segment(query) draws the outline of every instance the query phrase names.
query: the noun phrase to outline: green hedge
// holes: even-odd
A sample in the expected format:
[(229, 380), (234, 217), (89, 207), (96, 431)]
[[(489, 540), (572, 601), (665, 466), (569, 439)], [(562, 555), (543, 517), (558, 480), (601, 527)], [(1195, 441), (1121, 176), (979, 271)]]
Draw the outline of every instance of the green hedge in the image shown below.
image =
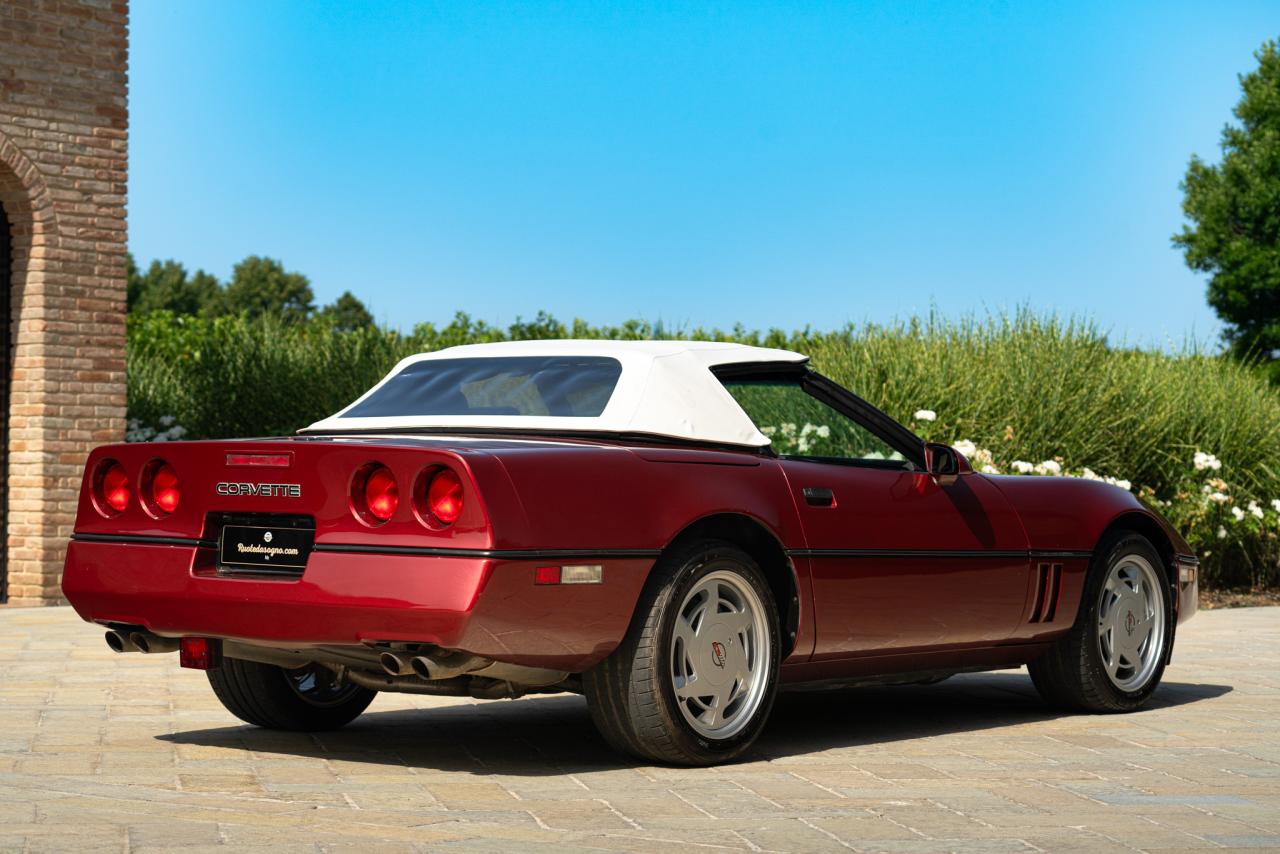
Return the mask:
[(1280, 396), (1247, 365), (1191, 351), (1173, 354), (1112, 347), (1093, 324), (1023, 313), (980, 321), (948, 322), (934, 318), (886, 326), (870, 325), (829, 332), (667, 331), (640, 321), (613, 327), (566, 326), (544, 315), (502, 330), (460, 316), (444, 328), (423, 324), (407, 335), (380, 329), (338, 332), (321, 322), (296, 324), (228, 317), (211, 320), (158, 313), (129, 319), (128, 402), (132, 436), (234, 437), (288, 433), (341, 408), (374, 383), (400, 357), (456, 344), (522, 338), (587, 337), (623, 339), (674, 337), (729, 340), (784, 347), (809, 354), (815, 366), (931, 439), (962, 444), (978, 465), (1004, 472), (1031, 469), (1122, 480), (1178, 524), (1204, 559), (1204, 581), (1227, 587), (1276, 583), (1280, 519)]

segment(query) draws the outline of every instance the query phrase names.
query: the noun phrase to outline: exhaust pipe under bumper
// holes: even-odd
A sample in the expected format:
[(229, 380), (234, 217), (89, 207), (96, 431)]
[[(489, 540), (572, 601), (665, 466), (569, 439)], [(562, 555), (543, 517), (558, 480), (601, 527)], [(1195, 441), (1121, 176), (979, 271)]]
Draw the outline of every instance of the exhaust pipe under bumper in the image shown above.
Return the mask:
[(488, 659), (463, 653), (453, 653), (441, 656), (418, 655), (411, 660), (411, 672), (416, 673), (421, 679), (433, 681), (457, 677), (483, 668), (493, 663)]
[(105, 634), (105, 640), (108, 646), (114, 651), (118, 653), (135, 652), (139, 651), (126, 635), (115, 630), (108, 630)]
[(342, 679), (351, 683), (371, 690), (446, 696), (469, 696), (469, 681), (462, 677), (446, 680), (427, 682), (413, 676), (378, 675), (349, 669), (341, 665), (333, 666), (326, 664), (336, 671)]
[(383, 652), (379, 657), (379, 662), (384, 671), (389, 675), (393, 677), (410, 676), (414, 675), (415, 671), (411, 660), (394, 652)]
[(150, 654), (171, 653), (179, 650), (179, 640), (174, 638), (161, 637), (148, 632), (136, 631), (128, 634), (128, 640), (137, 651)]

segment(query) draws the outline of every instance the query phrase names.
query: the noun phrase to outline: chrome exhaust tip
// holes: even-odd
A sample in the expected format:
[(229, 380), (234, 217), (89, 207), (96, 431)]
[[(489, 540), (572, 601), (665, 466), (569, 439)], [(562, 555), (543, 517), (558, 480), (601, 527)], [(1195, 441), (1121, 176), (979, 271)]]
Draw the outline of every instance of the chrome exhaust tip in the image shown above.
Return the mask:
[(109, 630), (105, 632), (105, 640), (108, 646), (114, 651), (118, 653), (134, 652), (138, 650), (136, 646), (124, 635), (117, 631), (113, 630)]
[(387, 674), (393, 676), (404, 676), (411, 675), (416, 671), (413, 665), (400, 656), (392, 652), (383, 652), (379, 657), (380, 664)]
[(150, 654), (168, 653), (176, 651), (179, 646), (179, 641), (175, 639), (162, 637), (141, 631), (131, 633), (128, 637), (128, 641), (140, 652)]

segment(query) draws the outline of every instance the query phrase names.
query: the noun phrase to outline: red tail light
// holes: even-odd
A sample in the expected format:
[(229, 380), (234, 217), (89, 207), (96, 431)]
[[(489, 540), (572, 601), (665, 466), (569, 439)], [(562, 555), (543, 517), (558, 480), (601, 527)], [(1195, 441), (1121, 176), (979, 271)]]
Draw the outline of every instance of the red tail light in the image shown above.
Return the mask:
[(463, 504), (463, 492), (461, 480), (451, 469), (440, 469), (431, 479), (426, 490), (426, 507), (431, 516), (445, 525), (453, 524), (461, 515)]
[(176, 472), (170, 464), (158, 459), (149, 465), (144, 476), (142, 489), (146, 502), (146, 509), (154, 516), (164, 516), (173, 513), (180, 501), (180, 491), (178, 478)]
[(200, 637), (184, 637), (179, 640), (180, 667), (202, 670), (208, 670), (217, 669), (221, 664), (221, 643), (219, 639)]
[(100, 463), (94, 479), (93, 497), (96, 508), (101, 515), (111, 517), (127, 509), (131, 494), (128, 476), (123, 466), (118, 462), (111, 460)]
[(377, 525), (392, 518), (398, 506), (398, 487), (394, 475), (386, 466), (375, 465), (368, 468), (360, 489), (358, 511), (362, 509), (367, 521)]

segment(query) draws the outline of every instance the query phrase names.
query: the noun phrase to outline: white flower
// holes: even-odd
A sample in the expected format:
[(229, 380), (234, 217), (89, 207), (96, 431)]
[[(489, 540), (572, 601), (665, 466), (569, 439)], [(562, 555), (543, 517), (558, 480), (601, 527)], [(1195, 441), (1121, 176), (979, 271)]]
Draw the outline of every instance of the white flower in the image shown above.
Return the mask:
[(777, 432), (777, 428), (773, 426), (764, 426), (760, 428), (761, 433), (766, 436), (772, 436)]
[(1199, 471), (1210, 470), (1216, 471), (1221, 469), (1221, 461), (1212, 454), (1200, 451), (1196, 451), (1193, 458), (1193, 463), (1195, 470)]
[(1012, 470), (1020, 474), (1030, 474), (1035, 468), (1034, 464), (1026, 461), (1016, 460), (1009, 464)]
[(1249, 513), (1258, 519), (1264, 519), (1264, 510), (1254, 501), (1250, 501), (1247, 507)]
[(1224, 493), (1215, 491), (1208, 494), (1208, 498), (1212, 501), (1220, 504), (1228, 502), (1231, 499)]
[(822, 425), (817, 428), (817, 435), (821, 438), (825, 439), (830, 437), (830, 427), (826, 425)]
[(985, 474), (1000, 474), (1000, 471), (993, 464), (988, 463), (981, 465), (980, 471)]
[(937, 416), (935, 411), (926, 409), (916, 410), (913, 416), (915, 420), (920, 421), (932, 422), (936, 420)]
[(176, 422), (176, 417), (169, 415), (159, 417), (159, 424), (163, 427), (168, 428)]
[(1237, 522), (1242, 521), (1245, 517), (1245, 511), (1236, 505), (1231, 508), (1231, 513)]
[(1278, 512), (1280, 512), (1280, 499), (1273, 499), (1271, 502), (1272, 507)]
[(1080, 478), (1093, 481), (1102, 481), (1106, 479), (1104, 478), (1093, 471), (1086, 466), (1079, 475)]
[(975, 444), (969, 440), (959, 440), (952, 445), (954, 449), (967, 458), (971, 458), (976, 454), (977, 448)]
[(1034, 470), (1037, 474), (1057, 476), (1062, 474), (1062, 469), (1060, 464), (1055, 460), (1046, 460), (1035, 466)]
[(1132, 485), (1130, 481), (1125, 479), (1117, 479), (1107, 478), (1105, 481), (1124, 490), (1129, 491), (1132, 489)]
[(1217, 530), (1217, 537), (1220, 539), (1225, 539), (1227, 536), (1227, 532), (1224, 526), (1219, 526)]

